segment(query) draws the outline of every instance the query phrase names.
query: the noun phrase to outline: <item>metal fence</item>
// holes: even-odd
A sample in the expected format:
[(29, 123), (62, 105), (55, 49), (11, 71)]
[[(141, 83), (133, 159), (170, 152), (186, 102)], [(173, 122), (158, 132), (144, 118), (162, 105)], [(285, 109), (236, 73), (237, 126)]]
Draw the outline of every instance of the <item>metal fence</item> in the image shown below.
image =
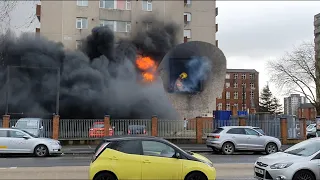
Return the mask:
[(151, 119), (112, 119), (111, 121), (111, 125), (114, 131), (114, 135), (124, 135), (128, 134), (129, 126), (134, 126), (138, 125), (141, 126), (145, 126), (146, 134), (147, 135), (151, 135)]
[(251, 114), (253, 115), (248, 115), (247, 124), (248, 126), (252, 126), (259, 127), (264, 131), (266, 135), (275, 137), (279, 138), (281, 137), (280, 118), (279, 116), (270, 114)]
[(158, 119), (158, 136), (163, 138), (170, 139), (195, 139), (196, 137), (196, 122), (195, 120), (191, 120), (186, 123), (184, 120), (172, 120)]
[(79, 140), (86, 139), (94, 139), (97, 137), (90, 137), (89, 134), (89, 129), (93, 127), (94, 123), (102, 123), (105, 121), (102, 119), (61, 119), (59, 123), (59, 139), (63, 140), (66, 139), (81, 139)]

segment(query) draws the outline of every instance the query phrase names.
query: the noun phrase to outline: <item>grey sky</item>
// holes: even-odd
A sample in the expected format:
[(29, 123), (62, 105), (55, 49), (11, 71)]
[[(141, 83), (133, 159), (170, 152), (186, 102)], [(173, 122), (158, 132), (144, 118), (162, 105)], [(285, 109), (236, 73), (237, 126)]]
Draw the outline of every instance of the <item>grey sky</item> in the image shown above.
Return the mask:
[[(226, 55), (228, 68), (240, 68), (257, 69), (260, 73), (260, 89), (265, 85), (269, 78), (265, 66), (267, 60), (279, 57), (296, 45), (304, 41), (313, 41), (313, 25), (314, 15), (320, 12), (320, 1), (229, 1), (217, 1), (217, 5), (219, 12), (217, 19), (219, 26), (219, 30), (216, 37), (219, 41), (219, 46)], [(12, 25), (23, 24), (24, 19), (31, 13), (35, 11), (35, 2), (29, 2), (27, 3), (21, 3), (17, 10), (12, 14)], [(39, 24), (35, 23), (28, 29), (22, 28), (21, 31), (32, 31)], [(274, 94), (280, 93), (271, 85)], [(278, 96), (282, 102), (284, 97)]]

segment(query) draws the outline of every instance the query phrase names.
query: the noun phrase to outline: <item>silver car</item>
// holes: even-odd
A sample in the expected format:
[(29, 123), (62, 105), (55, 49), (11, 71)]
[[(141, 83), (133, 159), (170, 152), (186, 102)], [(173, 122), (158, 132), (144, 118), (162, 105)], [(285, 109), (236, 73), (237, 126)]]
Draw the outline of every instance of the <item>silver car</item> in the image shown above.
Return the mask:
[(228, 155), (232, 154), (236, 151), (264, 151), (268, 154), (278, 152), (281, 148), (281, 143), (279, 139), (274, 137), (268, 136), (264, 134), (263, 130), (258, 127), (246, 126), (223, 126), (225, 127), (220, 127), (216, 129), (211, 133), (208, 134), (206, 142), (207, 147), (212, 148), (214, 152), (218, 152), (222, 151), (223, 153)]
[(308, 125), (306, 129), (307, 137), (307, 139), (314, 137), (316, 137), (316, 124), (314, 123), (309, 125)]
[(255, 178), (261, 180), (269, 180), (273, 179), (280, 180), (320, 180), (320, 138), (312, 138), (299, 143), (287, 149), (283, 152), (279, 152), (258, 158), (254, 165), (254, 170)]
[(0, 154), (4, 154), (19, 153), (23, 154), (25, 153), (30, 154), (34, 154), (34, 155), (39, 157), (43, 157), (54, 154), (61, 154), (62, 147), (61, 146), (59, 141), (53, 139), (45, 138), (39, 138), (25, 130), (8, 128), (0, 128)]

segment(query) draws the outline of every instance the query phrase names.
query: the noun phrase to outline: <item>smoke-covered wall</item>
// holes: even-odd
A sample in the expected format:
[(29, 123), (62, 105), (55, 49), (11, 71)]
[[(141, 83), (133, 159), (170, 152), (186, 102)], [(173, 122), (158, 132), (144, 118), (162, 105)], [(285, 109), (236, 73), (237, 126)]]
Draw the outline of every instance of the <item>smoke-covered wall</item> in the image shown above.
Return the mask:
[[(160, 77), (155, 83), (145, 84), (139, 83), (140, 74), (137, 70), (135, 64), (137, 53), (151, 57), (159, 63), (169, 50), (177, 44), (176, 37), (178, 26), (172, 23), (164, 25), (157, 20), (153, 20), (153, 28), (148, 31), (142, 31), (130, 39), (126, 39), (115, 42), (113, 32), (107, 27), (97, 27), (93, 29), (91, 34), (85, 40), (82, 51), (66, 51), (60, 43), (53, 42), (34, 34), (24, 34), (19, 37), (5, 35), (0, 46), (0, 56), (3, 66), (0, 72), (1, 89), (0, 94), (0, 105), (1, 113), (5, 113), (7, 108), (9, 114), (19, 114), (23, 112), (23, 116), (42, 117), (56, 112), (57, 98), (57, 92), (59, 92), (59, 115), (63, 118), (102, 118), (106, 113), (113, 118), (149, 118), (153, 115), (157, 115), (161, 118), (175, 119), (178, 115), (166, 96)], [(58, 83), (60, 77), (60, 86)]]

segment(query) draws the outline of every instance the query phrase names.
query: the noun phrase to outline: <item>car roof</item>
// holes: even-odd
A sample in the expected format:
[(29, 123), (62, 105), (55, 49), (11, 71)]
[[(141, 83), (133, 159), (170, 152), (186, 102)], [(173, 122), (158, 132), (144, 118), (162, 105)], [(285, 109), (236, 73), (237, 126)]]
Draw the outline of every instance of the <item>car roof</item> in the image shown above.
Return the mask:
[(153, 136), (137, 135), (121, 135), (119, 136), (108, 136), (103, 138), (103, 140), (108, 141), (114, 141), (131, 140), (154, 140), (166, 142), (168, 141), (162, 138)]
[(248, 126), (221, 126), (223, 127), (219, 127), (225, 129), (238, 128), (258, 128), (260, 127)]
[(30, 120), (43, 120), (40, 118), (21, 118), (17, 121), (22, 120), (27, 120), (25, 121)]
[(0, 130), (19, 130), (21, 129), (15, 128), (0, 128)]

